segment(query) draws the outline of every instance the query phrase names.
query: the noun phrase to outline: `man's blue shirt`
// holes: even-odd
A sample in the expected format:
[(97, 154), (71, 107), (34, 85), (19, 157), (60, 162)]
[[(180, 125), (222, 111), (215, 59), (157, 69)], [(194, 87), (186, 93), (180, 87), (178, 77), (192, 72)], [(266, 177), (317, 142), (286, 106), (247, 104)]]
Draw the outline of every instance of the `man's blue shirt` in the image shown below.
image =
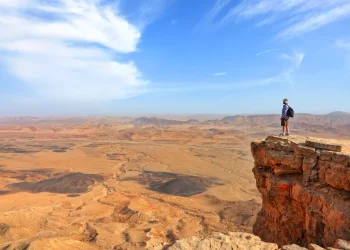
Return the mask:
[(289, 119), (288, 115), (287, 117), (287, 112), (289, 108), (290, 107), (286, 104), (283, 105), (282, 114), (282, 119)]

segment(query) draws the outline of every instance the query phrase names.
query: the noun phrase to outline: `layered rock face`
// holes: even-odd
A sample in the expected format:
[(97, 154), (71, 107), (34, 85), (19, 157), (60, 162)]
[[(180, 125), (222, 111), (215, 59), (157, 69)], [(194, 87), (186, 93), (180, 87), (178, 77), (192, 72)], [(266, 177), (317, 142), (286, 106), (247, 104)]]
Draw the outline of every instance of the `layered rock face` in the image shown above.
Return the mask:
[(262, 209), (254, 226), (254, 233), (259, 236), (265, 241), (274, 242), (281, 246), (293, 243), (304, 246), (313, 243), (323, 246), (334, 246), (337, 239), (350, 240), (350, 151), (340, 145), (323, 141), (315, 141), (300, 137), (275, 137), (271, 136), (265, 140), (252, 142), (251, 148), (255, 163), (253, 171), (256, 179), (257, 186), (262, 195), (263, 201)]

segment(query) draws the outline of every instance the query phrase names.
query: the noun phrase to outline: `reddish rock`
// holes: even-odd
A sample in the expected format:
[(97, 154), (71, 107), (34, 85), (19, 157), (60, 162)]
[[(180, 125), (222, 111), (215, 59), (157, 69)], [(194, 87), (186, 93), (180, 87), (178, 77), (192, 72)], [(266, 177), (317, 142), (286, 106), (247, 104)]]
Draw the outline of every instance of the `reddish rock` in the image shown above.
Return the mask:
[(302, 155), (298, 155), (294, 153), (293, 149), (297, 146), (284, 140), (279, 141), (274, 137), (270, 137), (265, 141), (257, 141), (252, 144), (252, 148), (253, 156), (255, 160), (255, 164), (260, 168), (270, 168), (278, 175), (288, 174), (295, 173), (302, 173), (303, 157)]
[(344, 152), (338, 153), (311, 147), (305, 145), (305, 138), (297, 137), (280, 138), (276, 137), (269, 137), (265, 140), (257, 141), (252, 143), (252, 152), (255, 162), (255, 166), (253, 170), (258, 188), (262, 195), (263, 201), (262, 209), (258, 215), (253, 232), (267, 242), (274, 242), (281, 246), (292, 244), (307, 246), (312, 243), (323, 247), (334, 246), (337, 239), (350, 240), (350, 156)]
[(350, 191), (350, 165), (345, 165), (343, 161), (343, 163), (338, 163), (333, 161), (325, 160), (319, 160), (317, 164), (317, 169), (319, 169), (319, 175), (320, 181), (338, 189), (343, 189), (347, 191)]

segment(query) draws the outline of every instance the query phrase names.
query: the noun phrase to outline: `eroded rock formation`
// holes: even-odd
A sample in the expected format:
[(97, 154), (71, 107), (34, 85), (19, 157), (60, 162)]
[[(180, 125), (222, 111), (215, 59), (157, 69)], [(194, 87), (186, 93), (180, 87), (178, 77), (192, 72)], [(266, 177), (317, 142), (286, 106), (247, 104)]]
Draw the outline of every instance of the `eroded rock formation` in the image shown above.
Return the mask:
[(165, 246), (161, 245), (160, 246), (148, 249), (149, 250), (160, 250), (164, 249), (173, 250), (228, 250), (234, 249), (247, 250), (277, 250), (278, 248), (277, 244), (272, 243), (268, 243), (262, 242), (260, 238), (254, 235), (247, 233), (241, 233), (237, 232), (235, 233), (231, 232), (226, 235), (226, 234), (215, 232), (209, 237), (198, 237), (196, 236), (176, 241), (173, 245), (169, 246)]
[(311, 243), (315, 243), (321, 246), (334, 246), (338, 239), (350, 240), (350, 152), (343, 146), (323, 141), (315, 141), (300, 137), (275, 137), (271, 136), (264, 140), (252, 142), (251, 147), (253, 156), (255, 161), (254, 172), (258, 188), (262, 195), (263, 201), (262, 209), (254, 226), (254, 233), (259, 236), (265, 241), (274, 242), (281, 246), (294, 243), (299, 245), (306, 246)]
[[(182, 239), (177, 241), (171, 245), (162, 244), (156, 247), (146, 248), (148, 250), (162, 250), (166, 249), (171, 250), (326, 250), (326, 249), (315, 244), (309, 244), (308, 248), (301, 247), (295, 244), (286, 245), (279, 248), (277, 244), (273, 243), (268, 243), (264, 242), (257, 236), (248, 233), (236, 232), (230, 232), (226, 234), (215, 232), (209, 236), (205, 237), (195, 236), (188, 238)], [(335, 245), (336, 248), (328, 247), (327, 250), (350, 250), (350, 242), (342, 240), (338, 240)]]

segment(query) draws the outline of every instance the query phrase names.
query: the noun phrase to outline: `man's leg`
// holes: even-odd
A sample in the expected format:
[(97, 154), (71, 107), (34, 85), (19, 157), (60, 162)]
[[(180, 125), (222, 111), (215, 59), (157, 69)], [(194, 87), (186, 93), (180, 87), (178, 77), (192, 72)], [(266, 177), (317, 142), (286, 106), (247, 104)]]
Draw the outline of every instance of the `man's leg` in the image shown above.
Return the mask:
[(289, 126), (287, 124), (285, 128), (287, 134), (289, 134)]
[(285, 125), (286, 125), (284, 120), (281, 118), (281, 122), (282, 132), (280, 135), (280, 136), (284, 136), (285, 134)]

